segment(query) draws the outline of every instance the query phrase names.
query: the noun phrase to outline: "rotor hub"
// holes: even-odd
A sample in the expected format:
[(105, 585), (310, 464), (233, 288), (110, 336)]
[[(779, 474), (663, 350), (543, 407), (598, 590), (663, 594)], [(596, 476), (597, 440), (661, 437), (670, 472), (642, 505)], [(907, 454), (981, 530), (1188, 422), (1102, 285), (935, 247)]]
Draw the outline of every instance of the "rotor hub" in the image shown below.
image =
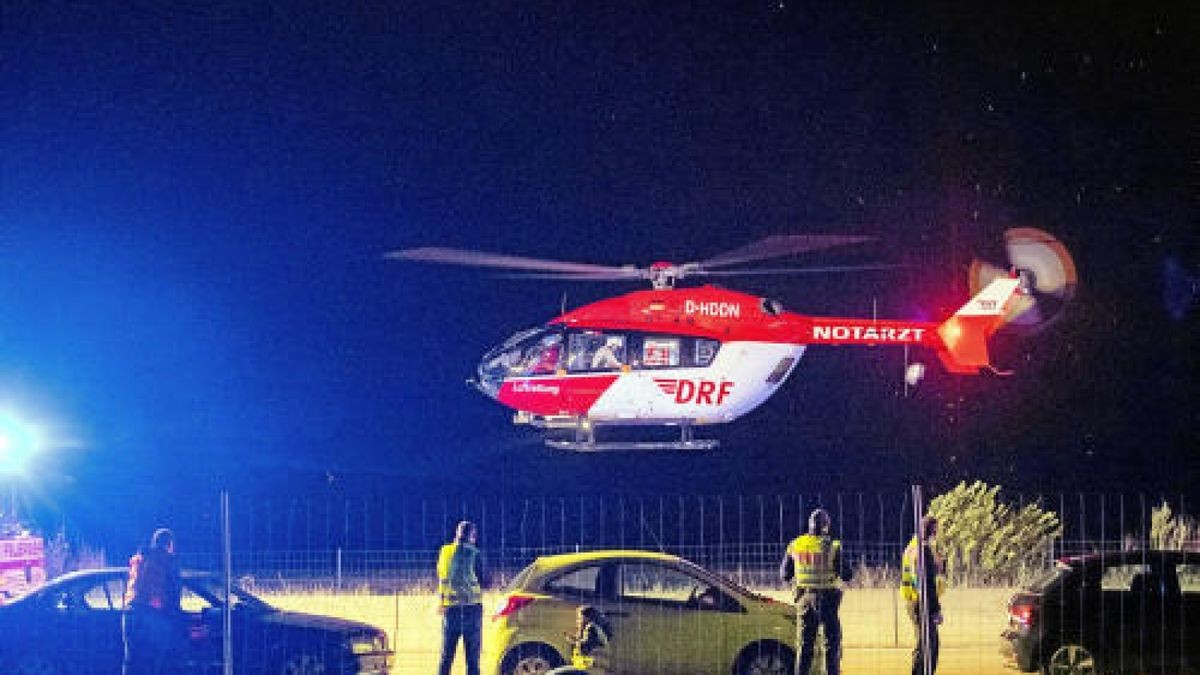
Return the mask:
[(653, 288), (657, 290), (669, 289), (674, 288), (677, 279), (683, 276), (682, 269), (674, 264), (666, 261), (660, 261), (652, 264), (646, 269), (645, 274), (646, 278), (650, 281)]

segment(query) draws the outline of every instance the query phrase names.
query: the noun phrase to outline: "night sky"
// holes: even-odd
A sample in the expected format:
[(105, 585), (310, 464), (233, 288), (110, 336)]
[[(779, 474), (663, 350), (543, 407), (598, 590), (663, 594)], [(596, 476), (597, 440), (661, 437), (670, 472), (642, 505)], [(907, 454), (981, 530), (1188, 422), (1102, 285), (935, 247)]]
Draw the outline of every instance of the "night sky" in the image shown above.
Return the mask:
[[(59, 504), (153, 503), (228, 486), (237, 493), (302, 494), (328, 486), (436, 495), (473, 485), (491, 494), (732, 493), (894, 489), (912, 480), (943, 487), (973, 477), (1024, 490), (1195, 493), (1198, 482), (1196, 298), (1200, 177), (1200, 21), (1185, 2), (1135, 10), (1099, 2), (1018, 10), (999, 3), (883, 9), (841, 2), (633, 3), (74, 3), (13, 0), (3, 4), (0, 206), (0, 405), (41, 427), (50, 447), (25, 488)], [(577, 456), (545, 450), (533, 430), (511, 427), (508, 411), (464, 386), (484, 351), (520, 329), (636, 285), (500, 280), (489, 272), (384, 261), (390, 249), (438, 245), (607, 264), (698, 260), (772, 234), (870, 234), (872, 243), (794, 263), (882, 262), (905, 265), (888, 271), (822, 277), (729, 279), (730, 288), (774, 296), (801, 313), (938, 319), (966, 300), (966, 268), (974, 255), (1001, 262), (1002, 232), (1017, 225), (1053, 231), (1074, 254), (1081, 281), (1076, 301), (1057, 323), (1029, 339), (998, 338), (996, 358), (1016, 371), (1009, 379), (949, 377), (928, 353), (929, 377), (905, 397), (901, 350), (813, 347), (775, 398), (735, 424), (711, 430), (723, 448), (699, 454)]]

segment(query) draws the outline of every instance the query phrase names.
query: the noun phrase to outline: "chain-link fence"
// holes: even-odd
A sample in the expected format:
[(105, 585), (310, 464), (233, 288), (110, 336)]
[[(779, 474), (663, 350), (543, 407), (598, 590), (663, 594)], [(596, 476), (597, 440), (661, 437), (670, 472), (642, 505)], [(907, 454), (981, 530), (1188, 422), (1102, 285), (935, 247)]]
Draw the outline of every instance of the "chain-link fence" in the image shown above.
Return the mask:
[[(538, 556), (615, 549), (654, 551), (680, 556), (768, 601), (781, 625), (759, 625), (767, 661), (754, 661), (756, 667), (773, 668), (774, 658), (795, 653), (795, 622), (780, 569), (788, 543), (805, 530), (812, 509), (827, 509), (851, 575), (841, 608), (845, 672), (907, 671), (913, 628), (898, 591), (901, 556), (913, 533), (912, 499), (900, 493), (867, 495), (585, 497), (505, 500), (417, 500), (321, 495), (305, 499), (242, 501), (232, 494), (227, 528), (222, 527), (218, 496), (156, 524), (173, 527), (184, 568), (220, 573), (226, 540), (234, 582), (277, 608), (362, 622), (382, 630), (395, 655), (392, 673), (426, 672), (435, 666), (440, 637), (434, 592), (434, 565), (440, 545), (450, 540), (458, 520), (478, 523), (481, 549), (491, 578), (483, 593), (487, 616), (512, 603), (505, 588)], [(1017, 496), (998, 495), (1002, 508), (984, 510), (988, 524), (970, 509), (941, 514), (947, 525), (944, 544), (975, 549), (955, 553), (963, 566), (945, 590), (943, 639), (959, 662), (938, 672), (1003, 673), (996, 649), (1000, 633), (1037, 614), (1015, 614), (1009, 603), (1020, 586), (1045, 573), (1059, 557), (1149, 549), (1167, 540), (1200, 550), (1188, 501), (1181, 497), (1090, 495)], [(1117, 640), (1145, 666), (1151, 656), (1187, 658), (1187, 641), (1172, 641), (1198, 626), (1200, 567), (1184, 560), (1173, 568), (1135, 558), (1097, 596), (1105, 627)], [(34, 636), (44, 638), (46, 647), (22, 647), (21, 656), (42, 655), (45, 660), (20, 666), (56, 665), (55, 659), (83, 659), (70, 672), (110, 672), (120, 662), (125, 553), (108, 554), (113, 576), (63, 577), (71, 583), (36, 606), (58, 623)], [(650, 634), (654, 619), (639, 615), (639, 603), (672, 610), (665, 615), (669, 633), (655, 638), (653, 667), (642, 665), (626, 672), (672, 672), (671, 664), (698, 649), (723, 648), (743, 640), (730, 620), (707, 623), (702, 607), (671, 583), (651, 581), (653, 569), (632, 570), (645, 582), (613, 608), (639, 622), (617, 635)], [(1006, 538), (1024, 542), (1014, 526), (999, 519), (1032, 503), (1053, 516), (1049, 536), (1010, 559), (1008, 574), (971, 574), (971, 566), (998, 559), (994, 551)], [(364, 645), (339, 643), (323, 654), (277, 652), (282, 639), (233, 623), (233, 658), (291, 659), (284, 666), (303, 669), (305, 662), (328, 665)], [(211, 643), (220, 632), (213, 616), (223, 592), (187, 594), (184, 605), (191, 613), (188, 636), (197, 672), (219, 672)], [(64, 569), (103, 566), (100, 550), (133, 552), (131, 543), (90, 541), (83, 532), (50, 537)], [(561, 635), (572, 626), (569, 615), (527, 613), (515, 636), (533, 628), (545, 664), (570, 657)], [(1173, 576), (1157, 576), (1162, 589), (1174, 582), (1172, 604), (1147, 604), (1147, 594), (1128, 599), (1148, 573), (1169, 570)], [(85, 619), (105, 633), (65, 649), (56, 636), (72, 621)], [(722, 667), (697, 666), (697, 672), (743, 672), (749, 652), (712, 656)], [(346, 628), (349, 642), (364, 635), (361, 628)], [(1052, 656), (1038, 645), (1039, 665)], [(1134, 649), (1122, 629), (1141, 640)], [(19, 625), (40, 629), (32, 618)], [(258, 672), (244, 664), (234, 672)], [(735, 615), (761, 615), (746, 608)], [(989, 526), (1001, 535), (986, 537)]]
[[(678, 555), (750, 587), (773, 588), (779, 585), (778, 571), (787, 543), (806, 530), (808, 514), (817, 507), (829, 511), (849, 568), (861, 572), (854, 583), (867, 586), (894, 580), (902, 552), (912, 535), (912, 503), (907, 494), (853, 494), (826, 495), (603, 497), (502, 500), (419, 500), (324, 497), (278, 501), (231, 501), (232, 564), (236, 574), (265, 589), (303, 586), (385, 593), (430, 588), (437, 549), (450, 538), (458, 520), (470, 519), (479, 525), (480, 545), (492, 574), (493, 586), (499, 587), (538, 556), (603, 549), (652, 550)], [(1185, 520), (1189, 503), (1185, 497), (1089, 494), (1000, 495), (999, 502), (1016, 506), (1034, 504), (1057, 518), (1058, 532), (1019, 561), (1030, 568), (1024, 578), (1038, 573), (1058, 557), (1153, 546), (1153, 513), (1166, 504)], [(181, 555), (189, 567), (218, 569), (220, 535), (215, 508), (200, 508), (171, 523), (179, 538)], [(955, 582), (970, 585), (979, 580), (967, 574)]]

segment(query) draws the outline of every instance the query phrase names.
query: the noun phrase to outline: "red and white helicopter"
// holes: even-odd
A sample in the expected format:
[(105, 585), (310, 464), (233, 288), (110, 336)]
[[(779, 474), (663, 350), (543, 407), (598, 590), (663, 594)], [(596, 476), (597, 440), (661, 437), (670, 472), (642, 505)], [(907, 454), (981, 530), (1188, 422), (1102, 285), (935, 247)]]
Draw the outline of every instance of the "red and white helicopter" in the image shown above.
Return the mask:
[[(948, 372), (970, 374), (993, 369), (986, 339), (1005, 322), (1028, 327), (1041, 324), (1072, 295), (1075, 284), (1074, 265), (1062, 245), (1045, 232), (1026, 228), (1006, 232), (1010, 269), (977, 262), (972, 265), (972, 298), (943, 322), (808, 316), (786, 311), (778, 301), (712, 286), (675, 288), (681, 278), (772, 274), (864, 268), (811, 268), (733, 269), (745, 263), (866, 241), (865, 237), (830, 235), (776, 236), (699, 262), (680, 264), (658, 262), (646, 267), (592, 265), (436, 247), (415, 248), (387, 253), (389, 259), (486, 267), (531, 272), (514, 276), (580, 281), (649, 279), (652, 288), (602, 300), (562, 314), (543, 326), (519, 332), (484, 356), (472, 384), (486, 395), (515, 410), (514, 421), (545, 429), (575, 431), (571, 440), (547, 438), (546, 443), (557, 448), (586, 451), (620, 449), (705, 449), (717, 446), (716, 440), (694, 438), (693, 427), (731, 422), (764, 403), (790, 375), (808, 345), (900, 345), (932, 348)], [(675, 426), (681, 431), (678, 441), (597, 442), (595, 428), (616, 425)]]

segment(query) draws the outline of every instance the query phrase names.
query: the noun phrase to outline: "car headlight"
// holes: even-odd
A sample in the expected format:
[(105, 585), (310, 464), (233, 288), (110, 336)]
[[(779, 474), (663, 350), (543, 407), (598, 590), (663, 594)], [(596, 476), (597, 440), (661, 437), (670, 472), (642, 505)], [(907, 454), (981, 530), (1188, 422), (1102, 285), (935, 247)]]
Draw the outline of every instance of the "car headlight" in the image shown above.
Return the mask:
[(386, 638), (382, 636), (375, 637), (367, 636), (362, 636), (351, 640), (350, 645), (350, 652), (356, 655), (367, 654), (382, 651), (386, 651)]

